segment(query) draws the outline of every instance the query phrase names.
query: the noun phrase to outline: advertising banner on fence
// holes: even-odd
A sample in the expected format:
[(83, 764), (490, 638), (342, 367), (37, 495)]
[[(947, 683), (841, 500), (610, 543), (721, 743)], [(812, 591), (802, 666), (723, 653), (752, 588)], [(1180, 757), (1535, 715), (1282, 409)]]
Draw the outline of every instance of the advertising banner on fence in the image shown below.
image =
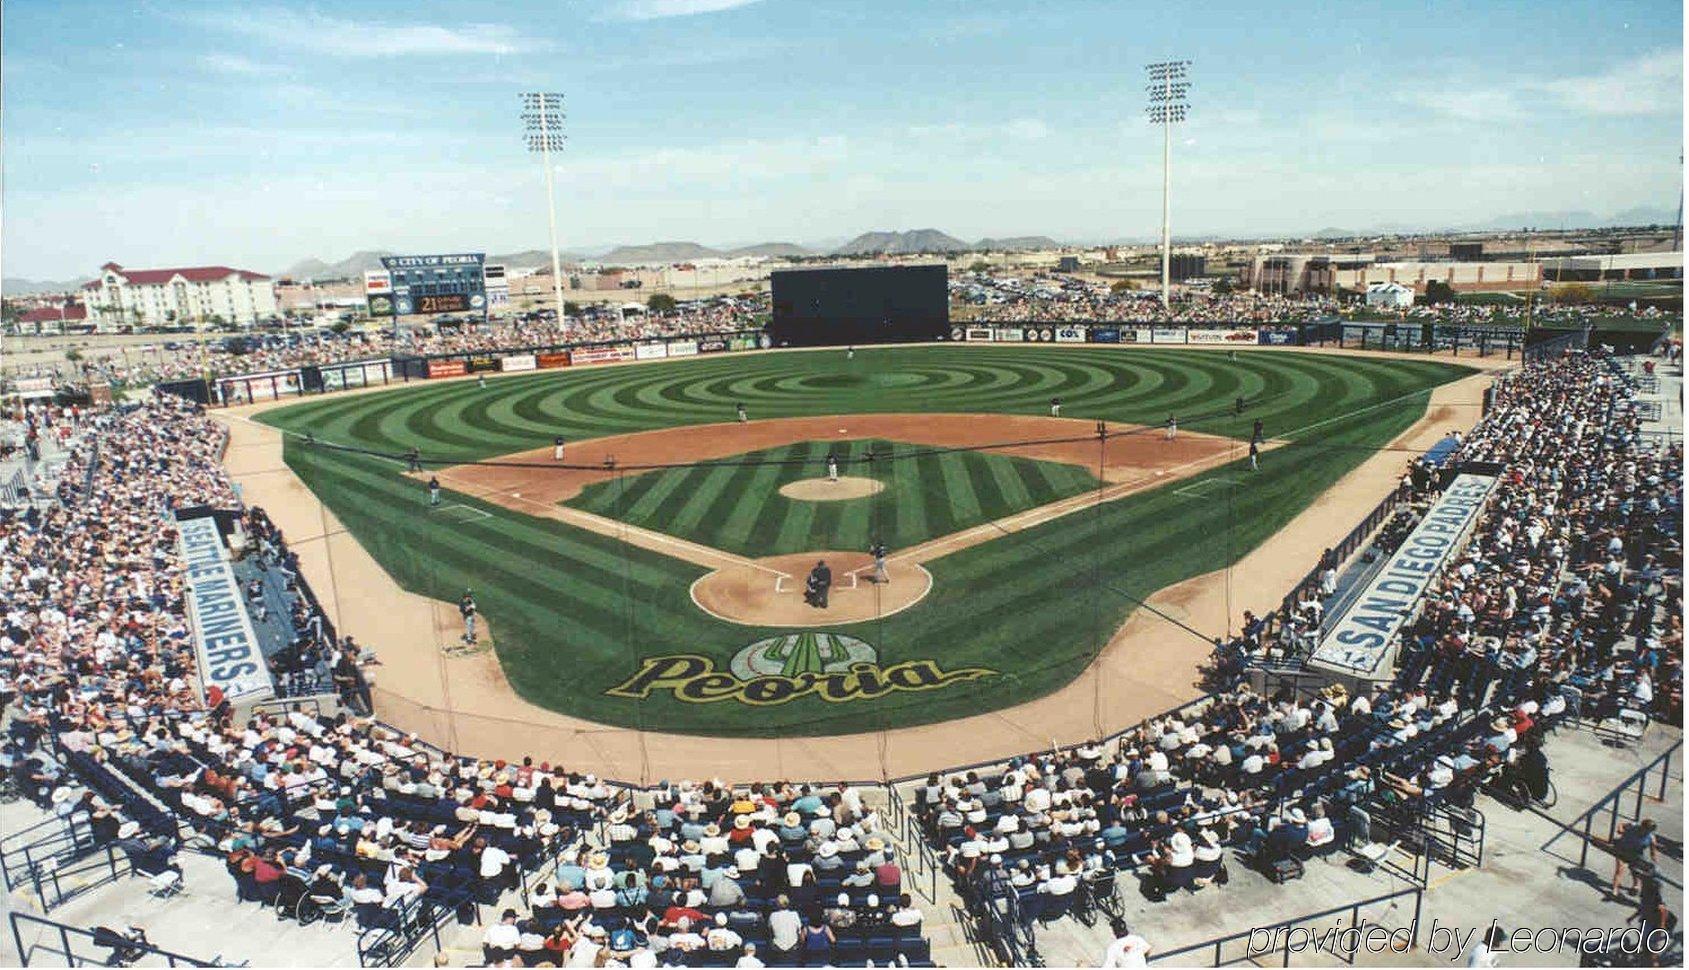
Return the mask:
[(1191, 328), (1186, 331), (1188, 344), (1257, 343), (1257, 335), (1254, 329), (1234, 328), (1230, 329), (1210, 328)]
[(699, 353), (699, 347), (697, 341), (684, 340), (682, 341), (671, 341), (666, 344), (668, 357), (677, 357), (692, 356)]
[(1182, 328), (1152, 328), (1151, 333), (1151, 340), (1155, 343), (1182, 344), (1187, 342), (1186, 330)]
[(1064, 327), (1056, 330), (1054, 336), (1055, 342), (1073, 343), (1086, 342), (1087, 336), (1085, 328), (1075, 327)]
[(273, 689), (260, 644), (248, 615), (242, 590), (229, 560), (214, 517), (207, 516), (178, 521), (179, 545), (185, 565), (184, 578), (186, 596), (202, 686), (207, 692), (215, 686), (231, 703), (253, 703), (273, 697)]
[(477, 354), (469, 357), (467, 361), (467, 370), (472, 373), (491, 371), (496, 371), (500, 369), (500, 358), (491, 354)]
[(570, 352), (573, 364), (588, 364), (630, 360), (634, 359), (635, 353), (633, 345), (621, 344), (612, 346), (575, 349)]
[(1295, 345), (1299, 342), (1297, 332), (1293, 330), (1275, 330), (1263, 329), (1258, 332), (1259, 342), (1264, 345), (1282, 346)]
[(1467, 538), (1496, 482), (1495, 476), (1465, 473), (1458, 475), (1389, 560), (1365, 586), (1349, 611), (1329, 627), (1310, 660), (1310, 666), (1358, 677), (1384, 680), (1393, 676), (1391, 661), (1399, 632), (1413, 612), (1423, 594)]
[(271, 400), (282, 396), (297, 395), (300, 390), (300, 370), (253, 373), (224, 379), (219, 383), (226, 403), (232, 403)]
[(1028, 342), (1038, 342), (1042, 343), (1053, 342), (1055, 338), (1055, 330), (1051, 327), (1036, 327), (1028, 328), (1025, 332), (1024, 339)]
[(1126, 332), (1131, 334), (1130, 340), (1139, 343), (1152, 343), (1154, 339), (1154, 330), (1147, 328), (1137, 328)]
[(1002, 342), (1020, 342), (1024, 340), (1024, 334), (1022, 328), (996, 328), (994, 334), (994, 340)]
[(468, 373), (467, 362), (461, 359), (442, 359), (440, 360), (428, 360), (427, 365), (427, 375), (430, 379), (459, 376)]
[(719, 338), (708, 338), (698, 342), (698, 349), (700, 353), (714, 353), (725, 352), (730, 348), (727, 340)]
[(500, 369), (506, 372), (521, 371), (529, 371), (537, 369), (537, 357), (532, 354), (508, 355), (500, 359)]
[(965, 331), (965, 340), (968, 342), (991, 342), (993, 339), (993, 332), (990, 328), (970, 327)]
[(1093, 327), (1089, 329), (1090, 342), (1103, 343), (1119, 343), (1121, 339), (1121, 332), (1118, 328), (1110, 327)]
[(665, 344), (661, 342), (644, 342), (636, 345), (635, 350), (636, 359), (642, 360), (659, 359), (667, 357), (667, 349)]
[(323, 365), (320, 369), (323, 391), (333, 391), (384, 383), (388, 380), (390, 364), (387, 359), (332, 365)]
[(570, 366), (571, 361), (571, 354), (567, 351), (552, 352), (536, 354), (536, 364), (539, 369), (550, 369)]
[(758, 342), (755, 336), (735, 336), (728, 339), (728, 349), (732, 351), (740, 351), (757, 349)]

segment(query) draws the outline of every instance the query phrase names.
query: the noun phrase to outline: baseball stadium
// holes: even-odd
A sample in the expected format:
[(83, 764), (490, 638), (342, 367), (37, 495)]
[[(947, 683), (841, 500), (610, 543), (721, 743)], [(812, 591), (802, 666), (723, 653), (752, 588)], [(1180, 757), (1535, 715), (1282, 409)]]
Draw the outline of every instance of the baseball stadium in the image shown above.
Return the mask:
[[(223, 5), (161, 0), (130, 6), (6, 5), (0, 384), (0, 963), (8, 966), (662, 968), (1684, 966), (1684, 725), (1681, 5), (1631, 4), (1620, 32), (1588, 30), (1609, 8), (1312, 10), (1123, 11), (1111, 4), (795, 4), (785, 0), (605, 0), (464, 10), (435, 4)], [(1148, 129), (1119, 120), (1118, 91), (1142, 100)]]

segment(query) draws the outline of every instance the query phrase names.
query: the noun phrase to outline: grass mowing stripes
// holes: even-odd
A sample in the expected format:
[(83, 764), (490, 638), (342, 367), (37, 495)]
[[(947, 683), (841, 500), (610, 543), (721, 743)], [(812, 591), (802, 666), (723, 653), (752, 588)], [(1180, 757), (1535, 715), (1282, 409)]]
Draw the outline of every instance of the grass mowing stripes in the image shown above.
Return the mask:
[[(805, 735), (932, 722), (1013, 704), (1057, 688), (1079, 673), (1141, 597), (1244, 555), (1422, 413), (1428, 389), (1467, 372), (1444, 362), (1290, 353), (1223, 355), (1186, 348), (861, 348), (852, 362), (836, 351), (709, 357), (633, 367), (538, 373), (475, 383), (422, 384), (389, 392), (305, 402), (267, 412), (260, 420), (326, 440), (394, 454), (414, 445), (434, 459), (461, 461), (547, 446), (555, 433), (580, 438), (730, 419), (734, 401), (745, 400), (756, 418), (870, 412), (1046, 413), (1051, 396), (1062, 396), (1067, 416), (1156, 425), (1176, 410), (1182, 427), (1245, 439), (1255, 417), (1290, 444), (1263, 455), (1258, 474), (1239, 461), (1180, 483), (1227, 477), (1244, 483), (1236, 488), (1154, 489), (934, 560), (935, 589), (919, 606), (873, 623), (833, 629), (872, 642), (883, 665), (923, 658), (999, 671), (996, 676), (931, 692), (834, 705), (811, 697), (757, 709), (733, 702), (687, 703), (661, 692), (638, 704), (604, 695), (648, 657), (697, 652), (724, 666), (739, 648), (775, 632), (720, 622), (692, 607), (686, 592), (703, 569), (597, 535), (455, 494), (450, 500), (488, 513), (465, 520), (427, 514), (422, 489), (392, 461), (287, 443), (285, 461), (404, 587), (450, 602), (471, 585), (498, 636), (499, 657), (514, 688), (533, 702), (606, 723), (716, 734)], [(780, 483), (821, 474), (820, 458), (837, 443), (808, 443), (774, 451), (809, 456), (814, 466), (692, 467), (631, 476), (584, 491), (575, 504), (663, 530), (680, 521), (698, 542), (755, 556), (817, 548), (862, 548), (877, 528), (897, 547), (965, 527), (968, 508), (989, 519), (1096, 487), (1091, 473), (1070, 466), (970, 451), (874, 465), (871, 474), (888, 485), (875, 500), (805, 504), (777, 496)], [(1229, 413), (1239, 392), (1257, 402), (1242, 418)], [(1298, 435), (1292, 430), (1398, 398)]]

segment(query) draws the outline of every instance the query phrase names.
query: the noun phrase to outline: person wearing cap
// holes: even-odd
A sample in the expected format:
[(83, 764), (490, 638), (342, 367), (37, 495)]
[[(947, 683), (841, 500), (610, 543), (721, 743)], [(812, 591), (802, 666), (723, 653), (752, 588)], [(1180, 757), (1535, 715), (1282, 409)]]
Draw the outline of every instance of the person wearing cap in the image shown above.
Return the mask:
[(1109, 945), (1102, 960), (1097, 966), (1104, 969), (1148, 967), (1148, 957), (1152, 951), (1151, 945), (1141, 936), (1132, 932), (1123, 920), (1116, 920), (1110, 925), (1114, 938)]
[(747, 942), (743, 944), (743, 953), (733, 966), (742, 970), (759, 970), (767, 965), (757, 956), (758, 950), (756, 944)]
[(855, 889), (866, 888), (874, 884), (874, 875), (871, 868), (865, 859), (859, 859), (855, 865), (854, 871), (844, 876), (841, 880), (841, 885), (848, 889)]
[(710, 907), (718, 909), (728, 909), (741, 905), (747, 897), (739, 881), (741, 874), (737, 866), (729, 866), (722, 870), (710, 886), (708, 900)]
[(516, 955), (522, 934), (517, 925), (517, 912), (513, 909), (505, 909), (499, 921), (488, 926), (483, 937), (483, 953), (487, 963), (494, 965), (513, 959)]
[(835, 930), (849, 929), (855, 926), (857, 922), (857, 914), (851, 903), (851, 899), (848, 893), (841, 893), (836, 896), (833, 905), (825, 909), (823, 916), (827, 925)]

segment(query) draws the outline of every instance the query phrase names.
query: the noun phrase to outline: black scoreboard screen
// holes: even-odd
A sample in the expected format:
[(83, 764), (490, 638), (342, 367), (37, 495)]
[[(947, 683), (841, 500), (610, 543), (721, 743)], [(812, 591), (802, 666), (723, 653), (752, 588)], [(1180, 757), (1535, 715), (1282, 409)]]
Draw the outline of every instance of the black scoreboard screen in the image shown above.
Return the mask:
[(771, 336), (777, 346), (810, 346), (944, 340), (949, 334), (947, 272), (945, 264), (928, 265), (777, 271), (771, 274), (772, 302)]
[(454, 293), (450, 294), (441, 294), (413, 296), (412, 301), (415, 313), (422, 314), (466, 311), (470, 309), (470, 297), (463, 293)]

